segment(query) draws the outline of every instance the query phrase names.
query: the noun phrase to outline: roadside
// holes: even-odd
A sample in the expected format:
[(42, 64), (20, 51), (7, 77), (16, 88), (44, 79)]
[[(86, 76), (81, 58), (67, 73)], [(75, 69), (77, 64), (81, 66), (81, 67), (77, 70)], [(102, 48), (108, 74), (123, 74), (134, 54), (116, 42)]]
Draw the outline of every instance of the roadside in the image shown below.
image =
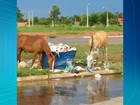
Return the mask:
[(113, 98), (110, 100), (97, 103), (91, 104), (79, 104), (82, 105), (123, 105), (123, 97), (121, 96), (119, 97)]
[(112, 98), (111, 100), (103, 102), (92, 104), (93, 105), (123, 105), (123, 97), (115, 97), (117, 98)]
[(27, 81), (40, 80), (55, 79), (71, 78), (82, 77), (82, 78), (86, 78), (88, 76), (93, 76), (98, 73), (101, 75), (107, 75), (118, 74), (122, 74), (122, 71), (108, 70), (110, 71), (102, 70), (96, 70), (92, 72), (87, 72), (73, 73), (65, 73), (57, 74), (43, 75), (33, 76), (21, 77), (17, 77), (17, 81), (19, 82), (23, 81)]
[[(55, 32), (20, 32), (19, 35), (41, 35), (45, 37), (56, 38), (79, 38), (84, 37), (82, 38), (86, 37), (90, 36), (90, 35), (95, 33), (96, 32), (88, 31), (81, 31), (80, 33), (74, 34), (62, 34), (60, 35)], [(108, 34), (108, 36), (123, 36), (123, 32), (107, 32)]]

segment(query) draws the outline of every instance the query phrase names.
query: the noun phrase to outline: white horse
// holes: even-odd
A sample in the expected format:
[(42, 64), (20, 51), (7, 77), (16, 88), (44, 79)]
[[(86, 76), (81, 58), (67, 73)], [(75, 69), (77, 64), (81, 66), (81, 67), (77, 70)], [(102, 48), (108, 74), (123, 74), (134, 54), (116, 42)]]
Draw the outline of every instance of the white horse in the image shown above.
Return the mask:
[(94, 56), (96, 53), (97, 57), (101, 58), (101, 54), (99, 57), (99, 53), (102, 53), (103, 57), (104, 58), (99, 60), (103, 61), (105, 70), (107, 67), (108, 60), (107, 53), (108, 38), (108, 36), (106, 32), (102, 31), (99, 31), (94, 34), (90, 36), (89, 41), (90, 52), (91, 53), (87, 54), (87, 59), (86, 57), (87, 61), (87, 66), (88, 68), (92, 68), (92, 65), (94, 61)]

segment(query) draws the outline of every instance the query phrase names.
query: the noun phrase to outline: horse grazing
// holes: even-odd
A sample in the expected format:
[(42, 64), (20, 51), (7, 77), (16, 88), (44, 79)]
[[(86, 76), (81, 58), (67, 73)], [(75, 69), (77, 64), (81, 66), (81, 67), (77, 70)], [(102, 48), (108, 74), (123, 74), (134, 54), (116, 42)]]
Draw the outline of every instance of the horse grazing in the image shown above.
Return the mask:
[(102, 53), (103, 57), (102, 61), (107, 65), (108, 60), (107, 55), (107, 50), (108, 40), (108, 36), (106, 32), (103, 31), (99, 31), (94, 34), (90, 36), (89, 41), (90, 52), (87, 57), (87, 67), (90, 68), (91, 68), (94, 61), (94, 56), (96, 53), (98, 58), (99, 57), (99, 53)]
[(42, 59), (42, 55), (44, 51), (48, 57), (48, 60), (49, 68), (54, 69), (55, 56), (53, 55), (49, 46), (46, 40), (41, 36), (37, 35), (33, 36), (23, 35), (19, 35), (18, 38), (18, 60), (20, 63), (21, 59), (21, 55), (22, 51), (28, 52), (30, 53), (34, 53), (32, 60), (32, 64), (31, 65), (32, 67), (35, 61), (38, 53), (39, 54), (39, 58), (41, 69), (42, 67), (41, 63)]

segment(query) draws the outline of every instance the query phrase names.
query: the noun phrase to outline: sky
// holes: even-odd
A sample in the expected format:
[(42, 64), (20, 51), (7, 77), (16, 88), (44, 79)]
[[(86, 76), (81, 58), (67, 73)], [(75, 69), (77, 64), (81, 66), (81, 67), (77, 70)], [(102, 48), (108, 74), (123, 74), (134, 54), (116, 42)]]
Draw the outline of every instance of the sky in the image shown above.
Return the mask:
[[(34, 16), (41, 17), (49, 17), (49, 12), (52, 8), (53, 5), (57, 5), (60, 9), (61, 13), (61, 16), (69, 16), (85, 14), (86, 12), (87, 4), (89, 3), (90, 5), (88, 7), (89, 15), (90, 13), (99, 12), (104, 12), (106, 9), (107, 7), (109, 11), (113, 13), (118, 12), (124, 13), (123, 12), (123, 0), (17, 0), (17, 6), (21, 11), (24, 15), (26, 17), (27, 17), (28, 11), (33, 11)], [(103, 7), (106, 7), (104, 8), (103, 10)]]

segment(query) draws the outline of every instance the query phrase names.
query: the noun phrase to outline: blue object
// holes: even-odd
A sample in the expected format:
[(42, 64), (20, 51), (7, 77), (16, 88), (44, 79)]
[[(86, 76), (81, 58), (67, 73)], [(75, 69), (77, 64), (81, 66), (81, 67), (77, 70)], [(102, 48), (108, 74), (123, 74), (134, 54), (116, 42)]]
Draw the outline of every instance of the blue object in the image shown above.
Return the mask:
[(87, 68), (88, 72), (93, 72), (94, 69), (92, 68)]
[[(55, 69), (62, 69), (62, 70), (66, 68), (67, 64), (68, 59), (69, 60), (72, 60), (73, 62), (76, 52), (77, 51), (71, 51), (67, 52), (60, 52), (58, 57), (58, 54), (57, 56), (55, 52), (52, 53), (55, 55), (56, 55), (55, 63), (54, 68)], [(48, 58), (45, 53), (43, 53), (42, 60), (42, 68), (44, 69), (49, 68), (48, 63)]]

